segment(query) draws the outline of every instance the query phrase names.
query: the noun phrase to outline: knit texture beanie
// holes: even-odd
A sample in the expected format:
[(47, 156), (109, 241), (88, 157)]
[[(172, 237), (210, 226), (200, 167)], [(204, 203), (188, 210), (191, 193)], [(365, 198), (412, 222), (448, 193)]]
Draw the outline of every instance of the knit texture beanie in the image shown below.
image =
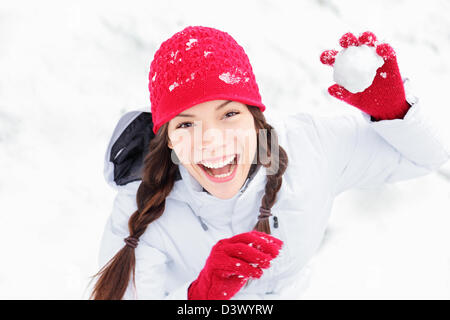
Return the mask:
[(156, 134), (161, 126), (185, 110), (197, 104), (212, 100), (231, 100), (258, 107), (263, 111), (265, 110), (250, 62), (243, 48), (227, 33), (211, 27), (195, 26), (188, 26), (163, 42), (155, 54), (150, 66), (149, 79), (149, 86), (152, 118), (153, 122), (153, 132)]

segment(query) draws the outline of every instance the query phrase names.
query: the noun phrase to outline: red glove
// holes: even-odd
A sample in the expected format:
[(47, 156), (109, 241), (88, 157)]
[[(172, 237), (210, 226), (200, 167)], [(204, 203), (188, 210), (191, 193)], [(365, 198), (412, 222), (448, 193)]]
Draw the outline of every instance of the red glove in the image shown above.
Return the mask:
[[(352, 93), (347, 90), (343, 87), (337, 84), (331, 86), (327, 89), (331, 95), (352, 105), (372, 116), (372, 120), (398, 119), (402, 119), (407, 112), (410, 106), (405, 99), (405, 94), (402, 80), (397, 63), (395, 51), (388, 43), (378, 43), (374, 34), (370, 32), (365, 32), (357, 38), (351, 33), (346, 33), (341, 37), (340, 42), (341, 47), (346, 48), (350, 46), (354, 46), (367, 45), (376, 48), (376, 53), (383, 58), (384, 64), (377, 70), (376, 75), (371, 85), (362, 92)], [(335, 57), (338, 51), (334, 50), (325, 50), (320, 57), (320, 61), (324, 64), (333, 66), (335, 61)]]
[(228, 300), (238, 292), (249, 278), (260, 278), (263, 273), (263, 269), (270, 268), (270, 261), (278, 255), (279, 251), (283, 244), (282, 241), (268, 234), (257, 231), (252, 231), (236, 235), (230, 238), (220, 240), (213, 247), (204, 267), (201, 271), (197, 279), (193, 281), (188, 289), (188, 300)]

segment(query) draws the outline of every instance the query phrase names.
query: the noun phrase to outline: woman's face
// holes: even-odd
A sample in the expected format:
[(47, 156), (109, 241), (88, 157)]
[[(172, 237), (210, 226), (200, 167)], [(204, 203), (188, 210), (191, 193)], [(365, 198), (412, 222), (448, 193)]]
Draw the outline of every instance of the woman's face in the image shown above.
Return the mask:
[(168, 129), (169, 141), (168, 147), (174, 151), (180, 162), (190, 173), (209, 193), (218, 198), (223, 199), (230, 199), (239, 191), (246, 179), (251, 166), (255, 158), (257, 147), (257, 139), (254, 118), (245, 104), (239, 102), (226, 100), (213, 100), (198, 104), (184, 111), (169, 121)]

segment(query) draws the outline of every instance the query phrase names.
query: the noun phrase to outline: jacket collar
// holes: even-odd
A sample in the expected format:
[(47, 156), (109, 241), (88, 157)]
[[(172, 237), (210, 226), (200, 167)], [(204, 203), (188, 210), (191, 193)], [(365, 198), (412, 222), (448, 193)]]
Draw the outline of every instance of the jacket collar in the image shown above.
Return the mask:
[(202, 218), (211, 224), (225, 224), (229, 223), (233, 212), (237, 202), (246, 201), (244, 202), (254, 203), (261, 200), (257, 199), (258, 191), (264, 189), (267, 179), (266, 175), (267, 171), (266, 168), (260, 165), (256, 167), (256, 169), (247, 179), (235, 196), (229, 199), (220, 199), (205, 191), (201, 185), (189, 172), (181, 163), (179, 169), (182, 179), (176, 181), (174, 186), (167, 198), (170, 198), (187, 203), (195, 215)]

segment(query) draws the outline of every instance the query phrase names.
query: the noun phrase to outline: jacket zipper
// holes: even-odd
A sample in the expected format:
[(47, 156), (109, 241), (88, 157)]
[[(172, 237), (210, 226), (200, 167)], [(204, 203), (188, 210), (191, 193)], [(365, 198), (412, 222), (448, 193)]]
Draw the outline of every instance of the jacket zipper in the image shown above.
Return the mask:
[(275, 216), (273, 217), (274, 223), (274, 228), (278, 228), (279, 224), (278, 226), (278, 220), (277, 216)]

